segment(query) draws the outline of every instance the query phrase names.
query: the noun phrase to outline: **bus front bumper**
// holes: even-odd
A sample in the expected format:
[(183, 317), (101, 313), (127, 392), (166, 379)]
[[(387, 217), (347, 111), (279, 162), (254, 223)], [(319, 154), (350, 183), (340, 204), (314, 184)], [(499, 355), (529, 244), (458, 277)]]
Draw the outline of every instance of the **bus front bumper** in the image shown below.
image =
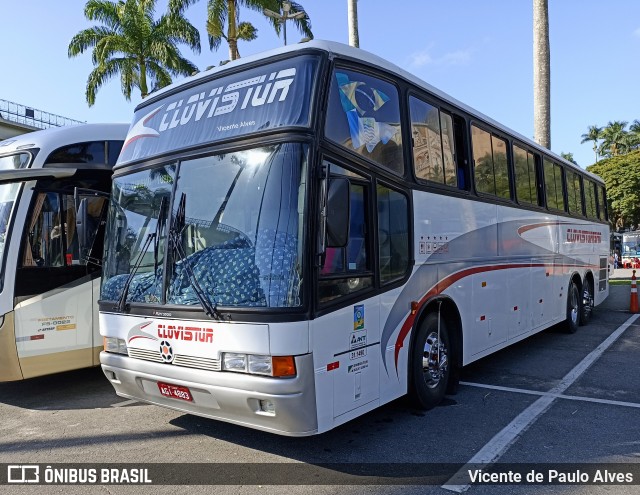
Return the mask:
[[(296, 357), (297, 376), (293, 378), (273, 378), (240, 373), (207, 371), (141, 360), (114, 353), (101, 352), (100, 359), (103, 371), (119, 396), (149, 403), (196, 415), (289, 436), (305, 436), (318, 433), (313, 362), (311, 354)], [(193, 400), (188, 401), (162, 396), (157, 382), (172, 384), (188, 388)], [(263, 406), (270, 403), (267, 411)]]

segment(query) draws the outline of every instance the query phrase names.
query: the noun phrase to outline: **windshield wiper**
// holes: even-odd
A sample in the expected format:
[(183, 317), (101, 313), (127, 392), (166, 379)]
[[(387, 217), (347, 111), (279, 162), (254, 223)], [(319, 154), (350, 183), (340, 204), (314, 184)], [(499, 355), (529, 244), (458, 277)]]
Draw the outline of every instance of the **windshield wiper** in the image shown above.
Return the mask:
[(167, 204), (167, 200), (166, 196), (162, 196), (160, 204), (158, 218), (155, 230), (156, 235), (154, 242), (154, 273), (158, 272), (157, 271), (158, 265), (158, 259), (160, 239), (160, 234), (163, 232), (166, 221), (165, 217)]
[(130, 286), (136, 273), (140, 266), (143, 258), (152, 240), (154, 240), (154, 278), (157, 273), (158, 264), (157, 257), (158, 259), (159, 237), (160, 233), (164, 227), (164, 216), (166, 209), (167, 202), (166, 197), (162, 197), (159, 207), (158, 219), (154, 231), (148, 234), (131, 271), (126, 281), (115, 309), (120, 312), (124, 311), (126, 300)]
[(178, 209), (169, 230), (169, 238), (171, 245), (171, 251), (176, 253), (180, 259), (188, 280), (205, 313), (211, 318), (220, 319), (221, 316), (217, 308), (217, 303), (214, 298), (213, 302), (199, 284), (184, 250), (182, 246), (181, 237), (185, 227), (186, 209), (186, 194), (182, 193)]
[(152, 240), (157, 237), (157, 232), (152, 232), (148, 234), (143, 246), (126, 281), (119, 299), (115, 309), (120, 312), (123, 312), (126, 302), (126, 300), (131, 283), (141, 263), (145, 253), (149, 246)]

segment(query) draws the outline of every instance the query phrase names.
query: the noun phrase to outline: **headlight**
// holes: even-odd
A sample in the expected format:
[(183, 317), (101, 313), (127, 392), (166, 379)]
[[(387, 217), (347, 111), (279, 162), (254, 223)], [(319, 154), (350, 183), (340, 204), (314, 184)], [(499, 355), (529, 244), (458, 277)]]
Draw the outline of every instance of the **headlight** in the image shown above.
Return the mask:
[(263, 355), (249, 355), (248, 366), (248, 372), (251, 373), (271, 375), (272, 371), (271, 356)]
[(295, 360), (293, 356), (248, 355), (236, 353), (223, 353), (222, 361), (223, 365), (222, 367), (224, 371), (238, 372), (263, 375), (277, 377), (292, 377), (296, 375)]
[(128, 355), (128, 351), (127, 346), (125, 340), (113, 337), (104, 337), (103, 341), (104, 351), (113, 353), (117, 353), (121, 354)]
[(232, 353), (224, 353), (223, 365), (225, 370), (230, 371), (242, 372), (246, 372), (246, 355), (242, 354)]

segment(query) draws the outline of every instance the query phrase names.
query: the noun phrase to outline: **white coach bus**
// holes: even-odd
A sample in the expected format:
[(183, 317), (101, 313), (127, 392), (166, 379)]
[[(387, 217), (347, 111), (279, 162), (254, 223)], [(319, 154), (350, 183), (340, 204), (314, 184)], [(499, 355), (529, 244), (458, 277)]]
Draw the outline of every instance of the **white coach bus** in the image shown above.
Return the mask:
[(610, 241), (603, 181), (453, 99), (401, 69), (369, 53), (336, 43), (315, 41), (237, 60), (150, 95), (137, 109), (115, 171), (107, 228), (99, 322), (106, 344), (100, 360), (105, 374), (121, 396), (279, 434), (303, 436), (323, 432), (408, 393), (423, 408), (433, 407), (457, 387), (461, 367), (562, 321), (571, 333), (588, 320), (594, 307), (608, 296), (607, 264)]
[(0, 141), (0, 381), (14, 381), (74, 369), (98, 365), (102, 340), (99, 333), (97, 305), (105, 221), (112, 170), (127, 133), (127, 124), (88, 124), (79, 126), (52, 128)]

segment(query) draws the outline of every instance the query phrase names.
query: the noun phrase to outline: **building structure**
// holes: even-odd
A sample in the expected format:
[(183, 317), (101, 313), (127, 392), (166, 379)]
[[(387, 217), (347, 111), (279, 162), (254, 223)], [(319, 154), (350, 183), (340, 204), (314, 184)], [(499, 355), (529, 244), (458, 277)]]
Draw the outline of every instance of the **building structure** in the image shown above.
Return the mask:
[(46, 129), (50, 127), (55, 127), (82, 124), (83, 122), (47, 112), (6, 100), (0, 99), (0, 141), (14, 136), (41, 129)]

